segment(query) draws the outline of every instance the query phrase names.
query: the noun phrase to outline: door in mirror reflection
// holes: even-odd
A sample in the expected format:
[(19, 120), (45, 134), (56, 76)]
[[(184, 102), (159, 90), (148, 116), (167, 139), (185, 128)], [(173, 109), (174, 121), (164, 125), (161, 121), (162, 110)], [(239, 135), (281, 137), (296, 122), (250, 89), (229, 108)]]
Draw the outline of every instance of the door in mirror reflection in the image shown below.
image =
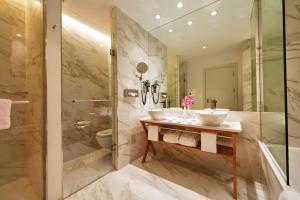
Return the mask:
[[(204, 98), (207, 104), (209, 99), (215, 99), (217, 102), (217, 108), (224, 108), (232, 110), (237, 110), (237, 94), (236, 89), (237, 81), (235, 73), (236, 73), (236, 69), (235, 65), (231, 65), (227, 66), (214, 68), (207, 68), (205, 71), (204, 77), (205, 83), (205, 94)], [(205, 106), (208, 107), (210, 106)]]

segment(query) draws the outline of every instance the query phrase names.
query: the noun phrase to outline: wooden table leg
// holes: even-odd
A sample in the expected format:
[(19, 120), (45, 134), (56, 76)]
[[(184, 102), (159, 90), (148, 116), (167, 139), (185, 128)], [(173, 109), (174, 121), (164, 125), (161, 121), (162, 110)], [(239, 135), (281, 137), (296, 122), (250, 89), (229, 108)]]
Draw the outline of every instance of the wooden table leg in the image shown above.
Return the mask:
[(232, 142), (233, 154), (232, 163), (233, 167), (232, 165), (233, 182), (233, 195), (234, 199), (237, 199), (237, 157), (236, 152), (237, 144), (236, 135), (233, 135), (232, 138)]
[[(148, 140), (147, 141), (146, 149), (142, 160), (142, 162), (143, 164), (146, 160), (147, 155), (149, 150), (149, 146), (151, 146), (152, 150), (154, 155), (156, 155), (156, 151), (155, 150), (152, 142)], [(148, 136), (148, 130), (144, 122), (141, 122), (143, 128), (145, 133), (146, 133), (146, 136)]]
[(154, 156), (156, 155), (156, 152), (153, 144), (150, 140), (150, 145), (152, 149)]
[(149, 148), (150, 144), (151, 144), (149, 140), (147, 140), (147, 144), (146, 148), (142, 161), (142, 163), (145, 163), (147, 155)]

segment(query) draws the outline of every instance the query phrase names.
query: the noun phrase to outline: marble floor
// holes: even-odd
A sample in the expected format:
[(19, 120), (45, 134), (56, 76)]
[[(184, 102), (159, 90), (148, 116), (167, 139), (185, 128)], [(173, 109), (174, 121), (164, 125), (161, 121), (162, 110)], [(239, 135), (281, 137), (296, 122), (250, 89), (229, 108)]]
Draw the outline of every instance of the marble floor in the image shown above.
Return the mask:
[(37, 200), (37, 198), (27, 178), (25, 177), (21, 178), (20, 178), (12, 182), (1, 186), (0, 189), (0, 199), (7, 200)]
[[(150, 160), (141, 165), (140, 158), (133, 163), (121, 169), (121, 170), (112, 172), (66, 199), (69, 200), (148, 200), (158, 199), (161, 200), (203, 200), (209, 199), (222, 200), (229, 200), (233, 199), (231, 195), (231, 189), (232, 185), (229, 177), (211, 172), (203, 171), (173, 160), (157, 159)], [(267, 200), (269, 199), (262, 184), (248, 181), (242, 178), (238, 178), (238, 200)]]
[(63, 196), (66, 197), (81, 189), (92, 182), (105, 175), (113, 170), (112, 159), (112, 155), (111, 150), (106, 149), (102, 148), (91, 153), (84, 155), (72, 160), (68, 161), (64, 163), (63, 176)]

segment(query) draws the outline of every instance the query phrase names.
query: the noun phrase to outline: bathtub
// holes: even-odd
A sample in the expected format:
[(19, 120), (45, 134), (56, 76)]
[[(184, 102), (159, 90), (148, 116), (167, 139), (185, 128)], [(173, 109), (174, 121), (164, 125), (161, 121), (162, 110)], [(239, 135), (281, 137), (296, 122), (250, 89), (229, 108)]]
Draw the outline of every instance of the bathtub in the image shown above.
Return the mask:
[[(289, 172), (290, 186), (295, 189), (295, 190), (300, 191), (300, 175), (299, 171), (300, 165), (300, 148), (294, 147), (289, 147)], [(285, 155), (285, 146), (281, 145), (268, 145), (270, 152), (273, 154), (277, 161), (279, 165), (281, 165), (285, 164), (286, 160)]]
[(262, 152), (262, 161), (263, 169), (269, 189), (271, 196), (274, 195), (274, 199), (277, 199), (281, 191), (286, 190), (293, 190), (300, 191), (300, 175), (299, 171), (300, 159), (300, 148), (292, 147), (289, 148), (289, 169), (290, 187), (286, 183), (286, 175), (280, 167), (285, 165), (286, 160), (285, 155), (285, 145), (274, 144), (266, 145), (265, 143), (259, 142), (260, 147)]

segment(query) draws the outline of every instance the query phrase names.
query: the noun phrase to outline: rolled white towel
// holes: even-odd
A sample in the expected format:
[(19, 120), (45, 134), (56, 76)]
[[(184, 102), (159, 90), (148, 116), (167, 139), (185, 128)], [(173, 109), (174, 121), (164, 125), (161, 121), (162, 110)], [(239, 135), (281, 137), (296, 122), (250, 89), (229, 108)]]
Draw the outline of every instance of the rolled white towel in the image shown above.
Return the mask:
[(8, 99), (0, 99), (0, 130), (7, 129), (9, 129), (11, 126), (11, 108), (12, 100)]
[(200, 137), (199, 134), (195, 134), (183, 133), (182, 135), (181, 133), (179, 140), (179, 144), (191, 147), (197, 147), (199, 142)]
[(300, 200), (300, 193), (293, 191), (285, 191), (281, 192), (280, 197), (279, 195), (279, 200)]
[(163, 141), (170, 143), (178, 143), (179, 137), (181, 135), (177, 132), (165, 132), (163, 135)]

